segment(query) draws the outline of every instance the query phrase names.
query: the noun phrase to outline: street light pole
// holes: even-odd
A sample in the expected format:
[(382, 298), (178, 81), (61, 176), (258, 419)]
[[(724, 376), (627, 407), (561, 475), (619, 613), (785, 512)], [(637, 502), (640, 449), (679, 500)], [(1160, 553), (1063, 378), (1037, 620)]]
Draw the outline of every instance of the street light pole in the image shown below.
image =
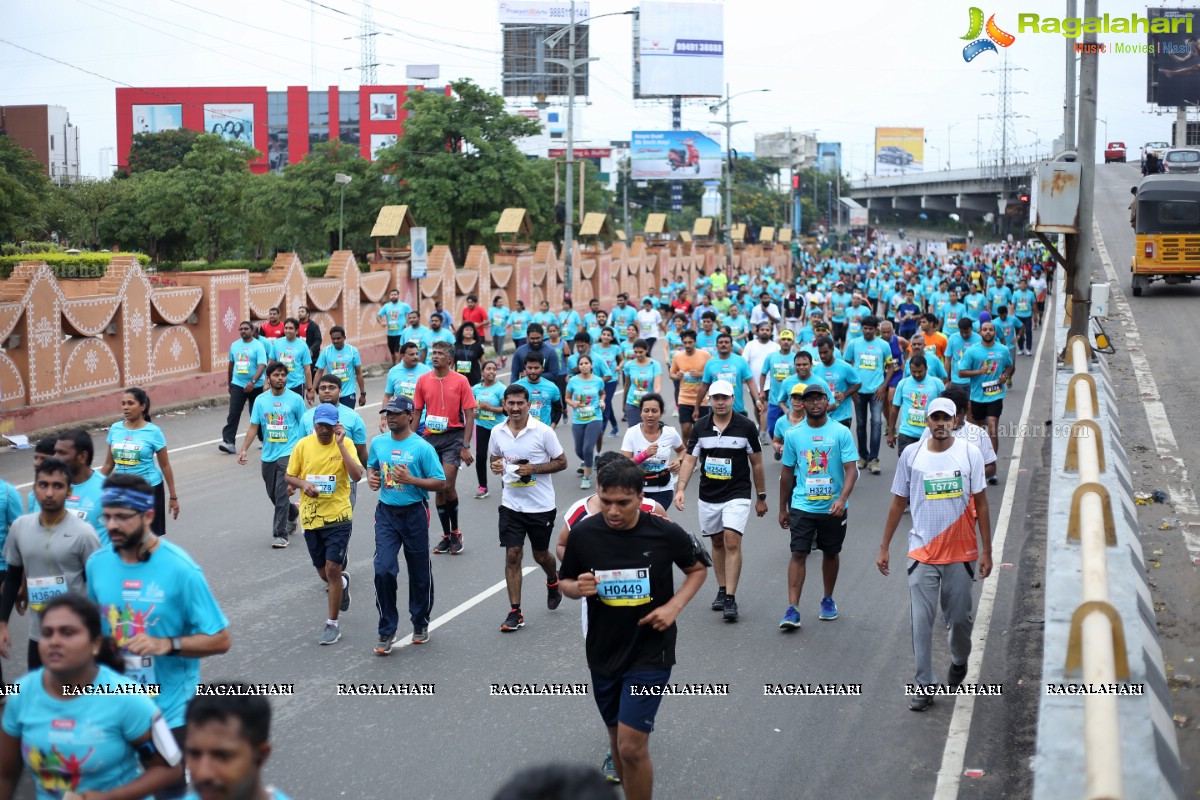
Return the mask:
[(731, 110), (730, 101), (735, 97), (757, 92), (766, 92), (771, 90), (765, 89), (748, 90), (737, 95), (730, 95), (730, 88), (727, 82), (726, 93), (726, 99), (710, 107), (710, 112), (715, 114), (723, 105), (726, 110), (726, 118), (724, 122), (717, 121), (716, 124), (721, 125), (726, 131), (725, 184), (725, 212), (726, 246), (728, 265), (732, 269), (733, 257), (732, 230), (732, 194), (731, 133), (732, 127), (738, 124), (743, 124), (745, 120), (735, 121), (731, 119)]
[(352, 181), (352, 176), (342, 173), (336, 173), (334, 177), (335, 182), (340, 185), (339, 218), (339, 251), (343, 249), (344, 217), (344, 203), (345, 187)]

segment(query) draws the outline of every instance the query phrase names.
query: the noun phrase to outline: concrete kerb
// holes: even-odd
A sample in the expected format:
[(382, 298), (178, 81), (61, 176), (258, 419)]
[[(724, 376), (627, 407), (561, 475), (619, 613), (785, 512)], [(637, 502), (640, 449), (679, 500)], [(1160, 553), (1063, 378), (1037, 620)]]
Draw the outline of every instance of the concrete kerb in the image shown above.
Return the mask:
[[(1122, 618), (1130, 671), (1129, 684), (1145, 686), (1143, 696), (1127, 695), (1118, 697), (1122, 772), (1126, 797), (1162, 798), (1179, 797), (1182, 790), (1182, 768), (1175, 731), (1169, 709), (1169, 692), (1138, 529), (1127, 456), (1121, 440), (1117, 400), (1105, 356), (1097, 355), (1089, 370), (1096, 380), (1098, 401), (1096, 420), (1102, 432), (1107, 469), (1099, 478), (1111, 495), (1117, 546), (1107, 549), (1109, 600)], [(1048, 511), (1042, 687), (1037, 730), (1037, 749), (1033, 760), (1035, 800), (1086, 796), (1086, 761), (1084, 749), (1084, 696), (1048, 693), (1046, 686), (1079, 683), (1081, 676), (1064, 674), (1072, 613), (1082, 600), (1080, 545), (1066, 540), (1071, 498), (1079, 480), (1079, 474), (1063, 470), (1067, 440), (1057, 436), (1053, 442)], [(1072, 422), (1075, 415), (1063, 420), (1070, 368), (1060, 366), (1055, 375), (1054, 420)], [(1068, 343), (1062, 304), (1056, 304), (1055, 352), (1062, 352)], [(1066, 284), (1060, 273), (1057, 287)]]

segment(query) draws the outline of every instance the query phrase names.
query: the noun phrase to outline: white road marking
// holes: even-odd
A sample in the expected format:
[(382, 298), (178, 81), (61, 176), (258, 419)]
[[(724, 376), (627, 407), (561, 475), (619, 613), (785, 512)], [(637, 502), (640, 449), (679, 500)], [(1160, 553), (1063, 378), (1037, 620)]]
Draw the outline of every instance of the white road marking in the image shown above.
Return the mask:
[[(1168, 479), (1168, 494), (1175, 513), (1200, 519), (1200, 508), (1190, 482), (1185, 461), (1180, 455), (1178, 445), (1163, 403), (1130, 306), (1124, 293), (1097, 224), (1095, 230), (1095, 244), (1108, 277), (1113, 305), (1123, 319), (1127, 349), (1139, 387), (1141, 404), (1144, 410), (1160, 462)], [(1200, 536), (1184, 522), (1179, 528), (1192, 563), (1197, 563), (1200, 558)], [(1174, 465), (1174, 470), (1168, 469), (1168, 462)]]
[[(201, 447), (207, 446), (218, 445), (222, 442), (221, 438), (214, 439), (173, 448), (168, 448), (169, 455)], [(14, 488), (21, 490), (32, 487), (32, 481), (15, 486)], [(369, 403), (356, 408), (363, 409), (380, 405), (380, 403)], [(242, 432), (235, 435), (235, 441), (245, 435)], [(359, 482), (361, 483), (366, 480), (365, 476)]]
[[(502, 580), (455, 607), (441, 616), (430, 622), (429, 628), (430, 632), (448, 623), (506, 587), (506, 581)], [(396, 646), (401, 647), (412, 645), (412, 635), (410, 634), (397, 641)], [(526, 576), (541, 568), (534, 566), (529, 566), (522, 569), (522, 577)]]
[[(974, 708), (975, 695), (957, 696), (951, 719), (933, 798), (937, 800), (954, 800), (958, 795)], [(988, 580), (983, 580), (973, 633), (976, 643), (973, 647), (965, 683), (978, 683), (987, 643), (991, 620), (1000, 574), (994, 571)], [(1017, 487), (1020, 462), (1026, 437), (1018, 436), (1014, 442), (1001, 505), (993, 530), (992, 545), (995, 566), (1003, 562), (1004, 549)], [(1042, 317), (1043, 323), (1036, 353), (1032, 364), (1018, 431), (1028, 431), (1036, 379), (1048, 332), (1054, 325), (1054, 296)]]

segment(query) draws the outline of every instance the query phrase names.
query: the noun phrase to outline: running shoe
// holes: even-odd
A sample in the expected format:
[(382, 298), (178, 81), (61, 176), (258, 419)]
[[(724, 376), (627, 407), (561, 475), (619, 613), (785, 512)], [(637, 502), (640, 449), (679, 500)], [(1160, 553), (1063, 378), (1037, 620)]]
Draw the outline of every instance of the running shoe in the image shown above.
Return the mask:
[(947, 685), (952, 688), (960, 686), (965, 678), (967, 673), (967, 664), (958, 665), (952, 663), (948, 671), (947, 681)]
[(581, 464), (576, 470), (577, 474), (582, 475), (584, 474), (584, 468)]
[(236, 454), (236, 448), (234, 443), (228, 442), (223, 442), (218, 445), (219, 450), (224, 453), (232, 455)]
[(616, 438), (620, 435), (617, 429), (615, 427), (609, 434), (611, 438)]
[(580, 485), (580, 490), (590, 490), (592, 487), (592, 483), (589, 477), (584, 476), (581, 480)]
[(611, 751), (606, 754), (602, 767), (602, 772), (605, 778), (609, 783), (620, 784), (620, 778), (618, 777), (612, 757)]
[(339, 641), (341, 636), (340, 626), (332, 624), (327, 622), (320, 637), (319, 642), (320, 645), (332, 645)]
[(999, 481), (997, 476), (994, 476), (987, 478), (988, 485), (997, 485)]
[(552, 583), (547, 583), (547, 606), (549, 610), (556, 610), (560, 605), (563, 596), (557, 580)]
[(389, 635), (381, 635), (374, 649), (375, 654), (380, 655), (387, 655), (391, 653), (394, 645), (397, 640), (397, 634), (394, 633)]
[(801, 618), (799, 613), (794, 606), (789, 605), (783, 617), (779, 623), (779, 628), (785, 630), (795, 630), (801, 628)]
[(280, 549), (288, 547), (288, 540), (286, 537), (278, 536), (273, 538), (272, 547), (275, 549)]
[(451, 544), (451, 535), (444, 535), (438, 544), (433, 548), (432, 553), (435, 554), (445, 554), (450, 552)]
[(861, 458), (857, 460), (857, 466), (859, 470), (865, 469), (868, 464), (867, 460)]
[(524, 626), (525, 623), (522, 612), (516, 608), (512, 608), (500, 628), (501, 632), (513, 632)]
[(294, 519), (288, 523), (286, 532), (288, 536), (295, 534), (298, 527), (298, 522)]
[(341, 612), (347, 612), (351, 607), (351, 600), (350, 587), (351, 577), (349, 573), (343, 572), (342, 575), (345, 580), (343, 587), (343, 596), (339, 607)]
[(832, 597), (828, 596), (821, 599), (820, 612), (818, 619), (826, 621), (838, 619), (838, 611), (835, 603)]
[(414, 631), (412, 637), (412, 643), (417, 645), (429, 643), (429, 631), (427, 626), (425, 627), (414, 627)]
[(461, 554), (464, 548), (461, 531), (452, 531), (450, 538), (450, 546), (449, 553), (452, 555), (456, 555)]
[(478, 487), (474, 495), (474, 499), (483, 499), (489, 497), (489, 491), (487, 487), (482, 486)]
[(870, 473), (874, 475), (878, 475), (881, 474), (881, 468), (878, 459), (873, 459), (868, 462), (867, 466)]
[(934, 697), (927, 695), (914, 695), (909, 698), (909, 710), (917, 712), (924, 712), (933, 706), (934, 702)]
[(724, 621), (729, 622), (736, 622), (738, 619), (738, 608), (735, 599), (727, 595), (724, 600), (723, 617)]
[(725, 607), (726, 593), (725, 589), (721, 587), (711, 605), (712, 611), (723, 611)]

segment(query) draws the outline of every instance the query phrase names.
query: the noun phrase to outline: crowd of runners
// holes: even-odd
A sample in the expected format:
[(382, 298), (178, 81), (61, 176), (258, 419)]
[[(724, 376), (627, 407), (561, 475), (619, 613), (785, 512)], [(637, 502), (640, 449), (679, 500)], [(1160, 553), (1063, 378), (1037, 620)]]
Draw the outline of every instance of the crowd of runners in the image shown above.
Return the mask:
[[(1040, 245), (1010, 241), (947, 257), (881, 244), (827, 259), (803, 255), (790, 281), (772, 271), (717, 270), (688, 286), (666, 276), (654, 294), (529, 308), (469, 297), (458, 321), (439, 306), (424, 320), (393, 291), (378, 313), (390, 354), (375, 435), (359, 413), (367, 401), (363, 357), (339, 326), (329, 330), (327, 347), (308, 316), (242, 324), (228, 354), (229, 409), (219, 448), (246, 465), (257, 442), (269, 512), (262, 516), (263, 545), (284, 550), (299, 532), (328, 595), (316, 642), (329, 646), (342, 641), (341, 616), (352, 608), (348, 553), (361, 479), (375, 493), (373, 583), (378, 622), (374, 654), (388, 656), (400, 640), (400, 556), (404, 557), (411, 645), (430, 642), (435, 555), (459, 556), (484, 540), (463, 538), (458, 471), (474, 476), (464, 503), (500, 492), (498, 532), (508, 601), (500, 631), (511, 635), (526, 625), (523, 566), (526, 543), (543, 575), (547, 609), (582, 596), (586, 658), (610, 749), (603, 771), (630, 799), (651, 797), (653, 779), (647, 740), (675, 659), (676, 617), (715, 572), (714, 612), (736, 624), (744, 535), (753, 512), (789, 531), (788, 598), (778, 628), (798, 630), (808, 555), (821, 551), (820, 621), (838, 619), (834, 596), (851, 495), (895, 457), (893, 478), (874, 487), (893, 496), (876, 565), (888, 575), (890, 541), (906, 515), (916, 684), (935, 686), (930, 647), (939, 600), (952, 654), (946, 685), (962, 683), (971, 646), (971, 581), (992, 571), (986, 484), (998, 482), (999, 422), (1020, 356), (1030, 356), (1049, 290), (1049, 258)], [(0, 653), (9, 653), (8, 619), (27, 605), (33, 615), (23, 693), (8, 700), (0, 736), (0, 800), (10, 796), (23, 760), (44, 797), (129, 786), (132, 796), (181, 797), (185, 757), (195, 789), (225, 749), (246, 754), (244, 777), (266, 798), (258, 774), (269, 751), (265, 701), (195, 699), (200, 659), (230, 649), (229, 625), (195, 560), (164, 536), (181, 505), (162, 430), (152, 422), (148, 394), (133, 387), (124, 393), (121, 419), (110, 426), (101, 468), (87, 431), (72, 431), (38, 442), (33, 489), (26, 501), (3, 485), (6, 576), (0, 596)], [(72, 709), (105, 734), (102, 743), (54, 731), (47, 711), (78, 685), (161, 687), (154, 693), (92, 697)], [(767, 486), (767, 458), (780, 462), (778, 487)], [(932, 696), (910, 697), (912, 710), (925, 710)]]

